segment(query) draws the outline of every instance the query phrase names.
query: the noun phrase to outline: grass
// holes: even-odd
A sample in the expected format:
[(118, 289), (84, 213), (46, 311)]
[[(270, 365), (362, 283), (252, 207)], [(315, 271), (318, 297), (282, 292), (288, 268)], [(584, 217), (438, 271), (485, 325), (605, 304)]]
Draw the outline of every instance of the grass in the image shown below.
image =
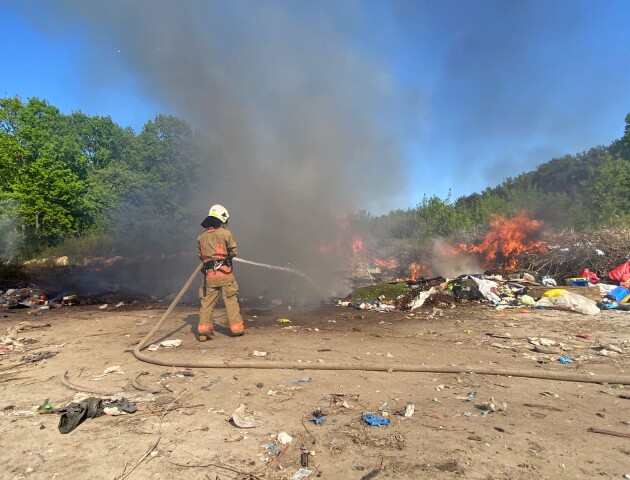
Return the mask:
[(397, 283), (395, 284), (384, 283), (357, 288), (348, 296), (354, 301), (375, 301), (379, 299), (379, 297), (384, 296), (386, 300), (395, 300), (398, 296), (407, 294), (410, 290), (406, 283)]

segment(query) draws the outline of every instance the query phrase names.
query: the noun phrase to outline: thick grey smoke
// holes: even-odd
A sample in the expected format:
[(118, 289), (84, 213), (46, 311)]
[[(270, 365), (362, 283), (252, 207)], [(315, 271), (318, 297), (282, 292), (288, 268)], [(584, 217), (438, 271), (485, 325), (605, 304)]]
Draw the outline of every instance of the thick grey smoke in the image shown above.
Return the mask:
[(197, 211), (201, 222), (211, 204), (220, 202), (231, 211), (231, 225), (244, 257), (259, 261), (288, 262), (307, 269), (322, 264), (317, 246), (335, 227), (335, 215), (357, 208), (388, 208), (402, 185), (399, 148), (406, 135), (403, 125), (419, 111), (420, 100), (407, 94), (396, 83), (381, 60), (367, 57), (351, 47), (343, 37), (352, 33), (338, 29), (340, 18), (353, 19), (356, 4), (333, 10), (335, 18), (322, 14), (319, 2), (225, 2), (148, 0), (92, 2), (68, 0), (42, 6), (41, 26), (52, 30), (80, 26), (85, 49), (84, 70), (97, 88), (117, 74), (133, 74), (142, 95), (167, 106), (171, 112), (186, 119), (211, 139), (215, 153), (201, 173), (206, 185), (190, 208)]

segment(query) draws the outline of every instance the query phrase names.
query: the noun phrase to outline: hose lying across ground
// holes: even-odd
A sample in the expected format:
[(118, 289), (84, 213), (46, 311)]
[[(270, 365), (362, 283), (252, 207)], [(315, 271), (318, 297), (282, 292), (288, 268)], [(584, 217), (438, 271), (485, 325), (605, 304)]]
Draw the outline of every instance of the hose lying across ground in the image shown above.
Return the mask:
[(139, 343), (133, 350), (133, 355), (139, 360), (151, 364), (170, 367), (193, 368), (222, 368), (265, 369), (351, 371), (356, 370), (369, 371), (392, 372), (436, 373), (449, 374), (470, 373), (482, 375), (492, 375), (585, 383), (630, 385), (630, 376), (623, 377), (607, 375), (603, 376), (594, 376), (571, 373), (560, 373), (548, 371), (516, 370), (497, 368), (488, 368), (466, 365), (454, 366), (398, 365), (394, 366), (363, 363), (352, 364), (342, 363), (311, 364), (307, 366), (303, 363), (293, 362), (284, 362), (224, 361), (219, 360), (209, 361), (165, 361), (153, 358), (143, 354), (142, 350), (169, 317), (202, 268), (201, 263), (194, 271), (155, 326)]

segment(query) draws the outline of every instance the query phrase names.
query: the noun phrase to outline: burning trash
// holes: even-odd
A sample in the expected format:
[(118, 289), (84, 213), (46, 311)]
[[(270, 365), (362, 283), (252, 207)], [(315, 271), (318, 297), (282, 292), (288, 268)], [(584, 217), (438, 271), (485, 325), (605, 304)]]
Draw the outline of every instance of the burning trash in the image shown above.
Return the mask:
[(539, 238), (541, 234), (543, 225), (542, 221), (529, 219), (525, 212), (520, 212), (510, 220), (500, 216), (490, 223), (490, 230), (485, 236), (482, 242), (468, 249), (468, 253), (479, 255), (487, 268), (513, 269), (517, 266), (519, 256), (524, 253), (536, 254), (547, 252), (548, 248)]

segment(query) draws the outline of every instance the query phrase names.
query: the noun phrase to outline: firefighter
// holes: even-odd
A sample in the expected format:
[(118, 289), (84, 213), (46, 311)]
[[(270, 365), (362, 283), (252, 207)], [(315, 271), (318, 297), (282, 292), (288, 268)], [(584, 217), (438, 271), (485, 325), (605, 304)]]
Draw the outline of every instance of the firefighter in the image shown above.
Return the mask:
[(206, 230), (197, 237), (197, 248), (199, 257), (203, 263), (204, 280), (200, 290), (201, 307), (198, 328), (199, 341), (205, 341), (213, 336), (212, 314), (221, 290), (227, 313), (227, 319), (233, 337), (244, 335), (244, 324), (240, 312), (238, 297), (238, 285), (233, 274), (232, 259), (237, 253), (237, 246), (231, 233), (226, 227), (229, 217), (228, 211), (222, 205), (213, 205), (210, 209), (208, 215), (201, 225)]

